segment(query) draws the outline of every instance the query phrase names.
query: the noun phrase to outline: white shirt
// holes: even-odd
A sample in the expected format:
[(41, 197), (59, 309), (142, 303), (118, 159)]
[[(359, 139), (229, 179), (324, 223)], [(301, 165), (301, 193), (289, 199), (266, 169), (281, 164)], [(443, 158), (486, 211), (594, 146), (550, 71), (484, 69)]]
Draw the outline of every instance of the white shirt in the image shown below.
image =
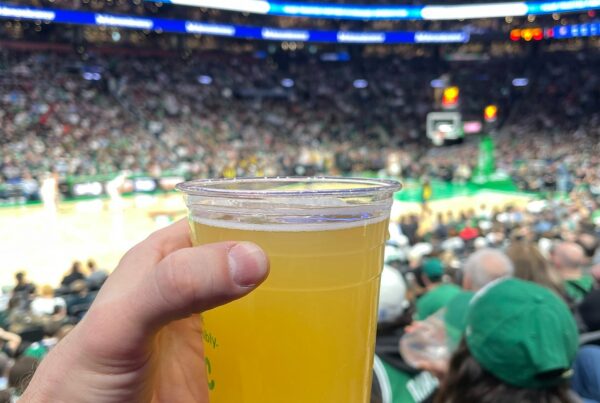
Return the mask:
[(31, 303), (31, 311), (34, 315), (39, 316), (50, 315), (54, 314), (56, 305), (66, 309), (66, 304), (64, 299), (60, 297), (49, 298), (41, 297), (36, 297)]

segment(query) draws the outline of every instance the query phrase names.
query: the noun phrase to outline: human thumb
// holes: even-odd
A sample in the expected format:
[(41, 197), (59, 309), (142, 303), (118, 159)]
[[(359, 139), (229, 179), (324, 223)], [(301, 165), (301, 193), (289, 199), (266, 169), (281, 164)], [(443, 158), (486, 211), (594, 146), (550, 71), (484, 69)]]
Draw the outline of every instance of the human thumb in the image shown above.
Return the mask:
[(180, 249), (168, 255), (158, 263), (154, 271), (140, 284), (142, 291), (139, 295), (140, 303), (135, 304), (136, 310), (135, 317), (150, 330), (155, 327), (159, 327), (171, 321), (213, 308), (239, 298), (249, 293), (266, 279), (269, 269), (269, 261), (265, 254), (257, 245), (247, 242), (223, 242), (195, 247)]

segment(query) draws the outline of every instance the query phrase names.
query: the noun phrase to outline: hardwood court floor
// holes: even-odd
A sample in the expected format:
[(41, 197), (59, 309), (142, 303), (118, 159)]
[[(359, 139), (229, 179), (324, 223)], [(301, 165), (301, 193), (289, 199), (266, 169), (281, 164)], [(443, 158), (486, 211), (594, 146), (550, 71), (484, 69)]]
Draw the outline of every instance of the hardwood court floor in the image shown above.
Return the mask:
[(176, 218), (185, 216), (185, 206), (180, 195), (156, 196), (142, 196), (123, 198), (120, 208), (107, 200), (96, 200), (60, 203), (56, 212), (50, 211), (41, 206), (32, 206), (0, 209), (0, 254), (2, 261), (0, 272), (0, 286), (12, 285), (14, 273), (19, 270), (26, 270), (29, 278), (38, 285), (45, 284), (58, 285), (63, 275), (68, 271), (73, 260), (85, 261), (89, 258), (95, 259), (100, 267), (111, 271), (126, 251), (153, 231), (167, 224), (170, 217)]

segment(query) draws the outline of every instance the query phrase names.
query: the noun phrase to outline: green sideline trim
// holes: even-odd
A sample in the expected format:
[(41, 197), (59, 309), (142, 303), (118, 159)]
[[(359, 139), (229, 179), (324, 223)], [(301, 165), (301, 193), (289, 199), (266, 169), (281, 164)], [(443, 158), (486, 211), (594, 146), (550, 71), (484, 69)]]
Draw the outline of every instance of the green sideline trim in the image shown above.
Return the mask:
[[(445, 200), (457, 197), (470, 197), (475, 196), (483, 192), (495, 192), (508, 193), (525, 196), (534, 196), (533, 194), (520, 191), (518, 189), (511, 180), (496, 181), (492, 181), (480, 184), (471, 182), (465, 183), (451, 183), (434, 180), (431, 181), (432, 191), (431, 201)], [(419, 181), (411, 180), (402, 181), (403, 185), (402, 191), (396, 193), (395, 200), (406, 202), (422, 202), (422, 185)]]
[[(445, 200), (457, 197), (466, 197), (475, 196), (483, 192), (487, 192), (491, 191), (533, 197), (539, 196), (539, 194), (522, 192), (516, 186), (510, 178), (502, 178), (502, 179), (486, 181), (481, 183), (467, 182), (469, 183), (455, 183), (436, 180), (431, 180), (432, 192), (431, 201)], [(421, 203), (422, 182), (412, 179), (406, 180), (401, 180), (403, 186), (401, 191), (397, 192), (394, 197), (396, 201)], [(32, 206), (41, 205), (40, 201), (23, 202), (15, 201), (0, 202), (0, 207)], [(64, 199), (61, 202), (68, 202), (101, 199), (107, 199), (107, 195), (100, 196), (86, 196)], [(168, 192), (157, 190), (153, 192), (145, 192), (125, 194), (122, 196), (127, 197), (140, 194), (146, 194), (155, 195), (169, 193), (174, 193), (175, 191)], [(94, 180), (98, 181), (99, 177), (86, 177), (84, 178), (69, 178), (71, 182), (81, 182)], [(369, 178), (379, 178), (376, 172), (365, 172), (358, 176)]]

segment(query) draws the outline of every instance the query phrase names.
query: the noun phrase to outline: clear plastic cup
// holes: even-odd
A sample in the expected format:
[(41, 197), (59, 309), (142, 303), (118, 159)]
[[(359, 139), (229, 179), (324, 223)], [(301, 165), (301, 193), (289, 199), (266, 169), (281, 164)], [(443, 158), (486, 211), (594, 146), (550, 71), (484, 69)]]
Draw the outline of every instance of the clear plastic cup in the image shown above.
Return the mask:
[(422, 321), (416, 322), (412, 331), (404, 334), (400, 340), (400, 352), (405, 362), (415, 368), (419, 368), (420, 363), (427, 362), (433, 363), (435, 362), (448, 361), (450, 357), (445, 323), (443, 318), (444, 310), (442, 310)]
[(305, 403), (309, 402), (344, 403), (367, 403), (369, 399), (377, 319), (377, 304), (384, 245), (387, 238), (389, 216), (393, 194), (401, 187), (398, 182), (362, 179), (326, 178), (263, 178), (265, 179), (204, 180), (182, 183), (178, 187), (186, 196), (194, 245), (230, 240), (256, 242), (269, 255), (271, 270), (268, 279), (252, 293), (239, 300), (203, 313), (203, 332), (211, 403)]

